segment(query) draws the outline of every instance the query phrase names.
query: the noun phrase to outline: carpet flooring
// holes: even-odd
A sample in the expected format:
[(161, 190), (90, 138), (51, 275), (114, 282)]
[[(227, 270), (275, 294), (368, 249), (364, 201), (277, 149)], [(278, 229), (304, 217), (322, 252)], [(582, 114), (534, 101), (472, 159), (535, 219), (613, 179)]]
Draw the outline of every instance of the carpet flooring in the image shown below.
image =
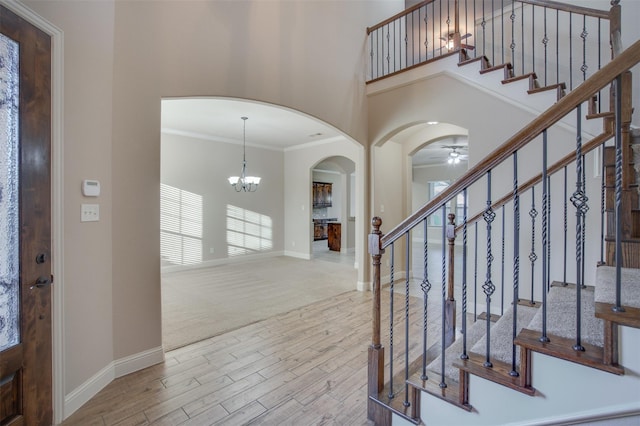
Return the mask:
[(275, 257), (264, 259), (162, 274), (162, 311), (163, 345), (165, 352), (221, 334), (307, 305), (349, 291), (356, 289), (357, 272), (352, 263), (335, 262), (320, 258), (309, 261), (288, 257)]

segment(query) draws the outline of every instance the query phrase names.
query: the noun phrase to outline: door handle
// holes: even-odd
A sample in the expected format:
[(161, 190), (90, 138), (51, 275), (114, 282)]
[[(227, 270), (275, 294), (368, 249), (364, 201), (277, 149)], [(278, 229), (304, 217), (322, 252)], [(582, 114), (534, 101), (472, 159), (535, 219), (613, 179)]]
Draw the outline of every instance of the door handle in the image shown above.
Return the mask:
[(39, 288), (43, 288), (48, 286), (52, 284), (52, 279), (48, 277), (44, 276), (39, 276), (41, 277), (38, 277), (34, 285), (31, 286), (30, 289)]

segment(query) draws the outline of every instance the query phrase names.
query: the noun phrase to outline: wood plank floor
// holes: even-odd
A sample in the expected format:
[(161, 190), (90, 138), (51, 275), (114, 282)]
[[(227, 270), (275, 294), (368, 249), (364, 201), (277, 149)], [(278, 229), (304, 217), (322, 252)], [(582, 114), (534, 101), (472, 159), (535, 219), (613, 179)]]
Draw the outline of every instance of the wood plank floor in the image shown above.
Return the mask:
[(345, 425), (366, 425), (367, 346), (371, 338), (371, 293), (352, 291), (167, 353), (165, 362), (115, 380), (62, 424), (65, 425), (236, 425), (253, 424), (276, 425), (324, 424)]

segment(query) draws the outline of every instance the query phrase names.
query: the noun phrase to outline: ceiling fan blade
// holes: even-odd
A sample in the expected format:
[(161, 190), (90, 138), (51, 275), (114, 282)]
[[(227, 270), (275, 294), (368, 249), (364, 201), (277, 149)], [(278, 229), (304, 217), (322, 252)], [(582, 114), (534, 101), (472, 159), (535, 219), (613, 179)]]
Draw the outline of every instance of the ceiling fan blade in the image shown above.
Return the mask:
[(461, 40), (464, 39), (465, 39), (472, 36), (472, 34), (471, 33), (467, 33), (461, 36)]

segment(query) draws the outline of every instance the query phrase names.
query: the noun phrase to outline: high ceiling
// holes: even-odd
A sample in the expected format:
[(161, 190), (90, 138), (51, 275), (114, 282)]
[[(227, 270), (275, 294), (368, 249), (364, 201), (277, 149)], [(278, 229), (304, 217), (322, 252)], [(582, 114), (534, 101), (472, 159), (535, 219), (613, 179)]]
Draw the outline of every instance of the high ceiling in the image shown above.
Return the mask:
[[(241, 117), (246, 116), (246, 145), (278, 150), (283, 150), (313, 142), (317, 142), (335, 138), (344, 137), (340, 131), (320, 120), (290, 109), (263, 103), (232, 98), (214, 98), (196, 97), (189, 98), (163, 99), (162, 104), (161, 126), (163, 131), (231, 143), (241, 144), (243, 137), (243, 121)], [(442, 138), (427, 145), (413, 156), (413, 166), (423, 166), (445, 164), (452, 146), (459, 146), (462, 160), (466, 160), (467, 150), (467, 138), (460, 136)], [(415, 132), (405, 131), (397, 135), (394, 140), (402, 144), (404, 139), (415, 137)]]

